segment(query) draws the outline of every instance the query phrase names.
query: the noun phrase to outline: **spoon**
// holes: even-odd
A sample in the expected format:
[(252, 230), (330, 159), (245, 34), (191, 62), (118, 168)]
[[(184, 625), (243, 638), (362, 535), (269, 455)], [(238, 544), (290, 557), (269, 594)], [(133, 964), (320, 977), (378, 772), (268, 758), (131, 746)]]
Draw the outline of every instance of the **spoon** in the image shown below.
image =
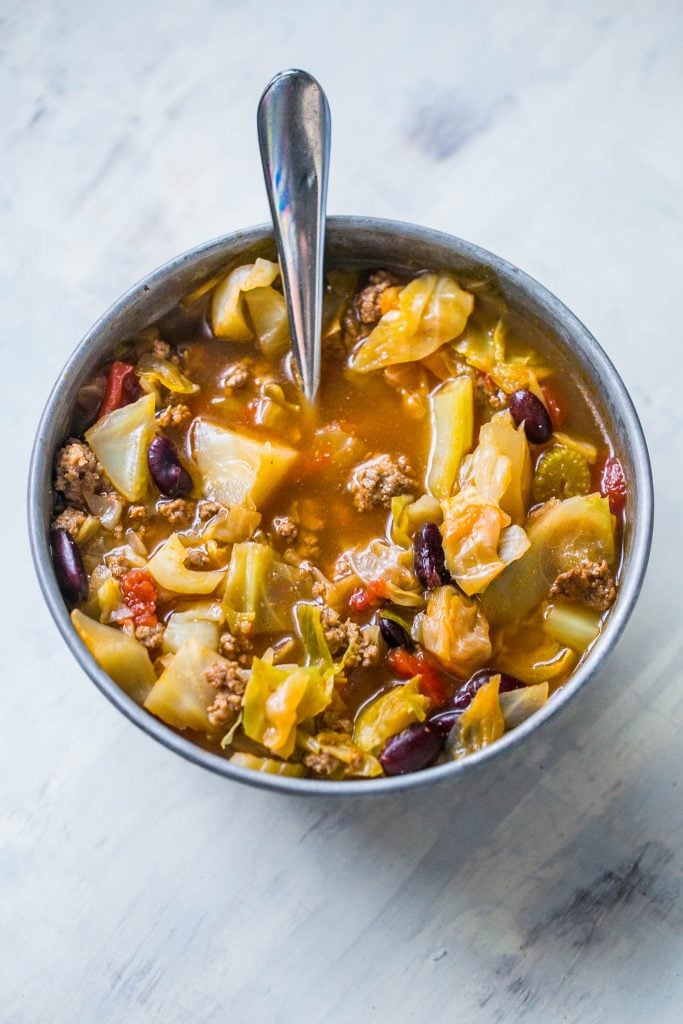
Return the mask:
[(327, 99), (319, 83), (307, 72), (292, 69), (278, 73), (266, 87), (258, 106), (257, 123), (260, 152), (282, 274), (295, 360), (305, 398), (313, 404), (318, 391), (320, 379), (325, 216), (329, 163), (331, 120)]

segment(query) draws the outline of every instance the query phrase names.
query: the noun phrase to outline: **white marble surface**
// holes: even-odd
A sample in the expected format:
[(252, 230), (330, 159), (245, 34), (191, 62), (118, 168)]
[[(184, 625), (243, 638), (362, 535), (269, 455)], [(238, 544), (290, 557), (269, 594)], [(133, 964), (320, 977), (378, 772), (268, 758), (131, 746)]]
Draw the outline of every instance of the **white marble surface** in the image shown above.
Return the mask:
[[(3, 667), (0, 764), (0, 975), (4, 1021), (10, 1024), (174, 1022), (484, 1022), (673, 1023), (681, 1020), (683, 929), (681, 894), (681, 543), (680, 282), (683, 233), (681, 111), (681, 5), (662, 0), (573, 2), (289, 2), (4, 2), (0, 3), (0, 302), (2, 314), (4, 475), (1, 608)], [(498, 251), (546, 283), (587, 322), (616, 363), (639, 406), (653, 456), (659, 510), (650, 572), (638, 609), (610, 665), (572, 707), (510, 760), (465, 786), (359, 803), (277, 797), (229, 784), (181, 761), (135, 730), (107, 704), (68, 655), (42, 604), (28, 555), (23, 513), (27, 459), (40, 407), (68, 353), (95, 317), (138, 276), (199, 240), (266, 218), (254, 129), (254, 105), (271, 72), (294, 64), (308, 68), (324, 82), (335, 118), (330, 210), (384, 215), (441, 227)]]

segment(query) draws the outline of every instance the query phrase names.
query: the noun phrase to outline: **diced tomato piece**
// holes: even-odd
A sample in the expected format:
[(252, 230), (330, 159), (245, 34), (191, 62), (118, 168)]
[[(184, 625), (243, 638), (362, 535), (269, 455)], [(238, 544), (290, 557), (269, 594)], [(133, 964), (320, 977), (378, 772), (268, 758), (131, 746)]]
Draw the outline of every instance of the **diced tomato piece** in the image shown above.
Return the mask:
[(135, 367), (131, 364), (115, 360), (110, 369), (107, 387), (98, 415), (100, 419), (107, 414), (136, 400), (141, 394), (140, 386), (135, 375)]
[(555, 389), (547, 384), (543, 384), (541, 389), (546, 407), (551, 419), (553, 427), (556, 429), (562, 426), (566, 418), (566, 414), (560, 397)]
[(124, 574), (121, 578), (120, 583), (124, 602), (131, 611), (131, 616), (135, 626), (155, 626), (158, 621), (156, 613), (157, 591), (151, 576), (147, 569), (133, 568)]
[(615, 515), (620, 515), (623, 511), (626, 498), (626, 483), (624, 473), (619, 459), (615, 457), (610, 457), (605, 462), (600, 479), (600, 493), (608, 498), (611, 512)]
[(357, 614), (361, 614), (375, 608), (383, 602), (386, 598), (386, 589), (383, 581), (376, 581), (368, 584), (364, 587), (358, 588), (352, 593), (349, 599), (349, 608)]
[(423, 650), (410, 651), (403, 647), (397, 647), (388, 652), (387, 661), (392, 670), (401, 678), (412, 678), (420, 675), (420, 691), (432, 701), (434, 707), (444, 704), (449, 694), (448, 686), (437, 666), (431, 661)]

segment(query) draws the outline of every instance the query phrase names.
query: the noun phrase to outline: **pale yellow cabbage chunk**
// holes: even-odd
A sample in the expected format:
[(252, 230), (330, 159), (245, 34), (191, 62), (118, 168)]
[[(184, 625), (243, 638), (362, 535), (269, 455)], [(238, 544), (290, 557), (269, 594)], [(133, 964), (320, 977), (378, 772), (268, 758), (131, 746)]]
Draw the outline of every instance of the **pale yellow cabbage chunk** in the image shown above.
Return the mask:
[(283, 294), (271, 286), (263, 286), (244, 291), (244, 297), (252, 325), (261, 350), (271, 359), (280, 355), (289, 347), (290, 341), (286, 302)]
[(531, 494), (532, 470), (530, 454), (523, 423), (516, 428), (508, 409), (494, 415), (490, 421), (482, 425), (477, 446), (468, 465), (464, 483), (473, 483), (485, 498), (495, 503), (517, 523), (521, 523), (525, 518)]
[(224, 614), (220, 603), (213, 601), (202, 601), (194, 604), (181, 611), (173, 611), (167, 620), (161, 649), (165, 653), (176, 653), (186, 640), (194, 637), (202, 646), (218, 651), (221, 626), (224, 620)]
[(348, 733), (325, 731), (314, 736), (305, 734), (300, 730), (297, 737), (298, 744), (309, 753), (320, 754), (328, 754), (338, 761), (339, 765), (328, 777), (334, 780), (350, 777), (359, 778), (370, 778), (379, 776), (383, 774), (381, 765), (375, 756), (363, 750), (353, 742), (352, 736)]
[(503, 571), (510, 562), (521, 557), (529, 544), (524, 530), (518, 526), (510, 526), (510, 518), (495, 502), (486, 498), (473, 484), (468, 484), (454, 497), (443, 502), (444, 520), (441, 528), (446, 565), (453, 577), (464, 592), (469, 595), (480, 593)]
[(292, 762), (287, 762), (270, 758), (261, 757), (245, 752), (236, 752), (229, 759), (232, 764), (262, 773), (291, 777), (303, 777), (306, 773), (305, 767), (302, 763)]
[(413, 536), (419, 528), (429, 522), (440, 524), (443, 518), (443, 512), (439, 501), (431, 495), (423, 495), (415, 500), (411, 495), (399, 495), (391, 499), (390, 530), (391, 540), (396, 544), (408, 549), (412, 549)]
[(596, 494), (572, 497), (563, 501), (551, 500), (531, 520), (527, 528), (530, 546), (524, 556), (507, 567), (504, 573), (488, 587), (481, 600), (490, 623), (502, 624), (524, 616), (543, 598), (558, 575), (578, 565), (585, 559), (591, 562), (606, 560), (609, 566), (613, 566), (615, 553), (614, 530), (615, 519), (610, 512), (608, 499)]
[[(576, 664), (578, 657), (572, 650), (562, 645), (546, 632), (540, 612), (536, 611), (520, 619), (514, 619), (508, 623), (490, 628), (493, 649), (492, 662), (501, 670), (529, 684), (562, 681)], [(524, 639), (520, 644), (520, 634)]]
[(449, 738), (449, 750), (453, 759), (457, 760), (486, 747), (502, 736), (505, 730), (505, 722), (500, 706), (499, 697), (500, 675), (495, 675), (477, 691), (471, 704), (459, 718), (452, 741)]
[(281, 561), (272, 547), (254, 542), (234, 543), (228, 570), (223, 606), (227, 620), (232, 631), (253, 634), (291, 629), (294, 604), (311, 599), (311, 581), (295, 567)]
[(425, 612), (421, 620), (421, 635), (424, 646), (450, 671), (462, 678), (467, 678), (489, 660), (492, 649), (489, 637), (488, 623), (478, 601), (465, 595), (452, 586), (448, 585), (437, 588), (430, 593)]
[(212, 329), (216, 337), (225, 338), (235, 341), (248, 341), (253, 339), (254, 333), (245, 313), (244, 293), (256, 288), (261, 288), (271, 286), (279, 274), (278, 264), (258, 257), (255, 263), (238, 267), (229, 273), (216, 287), (212, 295), (211, 314)]
[(463, 457), (472, 448), (474, 420), (473, 385), (470, 376), (462, 375), (441, 385), (431, 396), (431, 444), (430, 459), (427, 477), (427, 490), (439, 499), (447, 498), (453, 493)]
[(158, 584), (168, 591), (181, 594), (211, 594), (226, 576), (224, 570), (201, 571), (189, 569), (183, 565), (188, 552), (175, 532), (165, 541), (148, 562), (147, 569)]
[(280, 757), (287, 758), (293, 753), (296, 740), (296, 726), (301, 722), (323, 711), (331, 701), (334, 682), (334, 669), (322, 669), (317, 666), (274, 666), (255, 656), (252, 665), (251, 675), (245, 692), (243, 710), (243, 727), (245, 734)]
[(425, 720), (430, 700), (419, 691), (420, 677), (418, 676), (405, 683), (394, 687), (364, 706), (356, 718), (354, 726), (353, 742), (364, 751), (374, 754), (380, 753), (388, 739), (412, 723)]
[(348, 559), (353, 571), (364, 584), (381, 583), (384, 589), (383, 596), (394, 603), (406, 607), (422, 607), (424, 603), (423, 590), (414, 573), (412, 551), (377, 538), (361, 549), (354, 549), (348, 552)]
[(355, 371), (365, 373), (395, 364), (423, 359), (438, 350), (443, 344), (456, 338), (462, 333), (474, 304), (474, 297), (459, 286), (455, 279), (447, 275), (426, 274), (415, 279), (401, 289), (398, 300), (398, 308), (386, 312), (366, 339), (362, 340), (352, 355), (349, 365)]
[(116, 628), (96, 621), (83, 614), (80, 610), (74, 609), (71, 614), (71, 620), (79, 636), (102, 669), (134, 700), (139, 703), (143, 702), (156, 681), (156, 676), (147, 650), (138, 640)]
[(207, 734), (226, 731), (225, 722), (213, 726), (209, 720), (208, 711), (216, 696), (216, 690), (206, 679), (203, 672), (217, 662), (228, 665), (227, 661), (211, 649), (203, 645), (193, 636), (184, 642), (156, 682), (144, 703), (146, 709), (175, 728), (182, 729), (188, 728)]
[(197, 419), (194, 424), (192, 436), (193, 454), (201, 476), (205, 496), (228, 506), (241, 505), (260, 507), (278, 487), (293, 467), (298, 457), (296, 450), (271, 441), (252, 438), (204, 419)]
[(549, 686), (547, 682), (542, 682), (516, 690), (499, 694), (499, 702), (506, 729), (514, 728), (523, 722), (543, 706), (548, 699), (549, 691)]
[(141, 379), (151, 385), (160, 384), (172, 392), (180, 394), (193, 394), (199, 391), (199, 386), (191, 381), (182, 373), (177, 365), (168, 360), (156, 357), (151, 353), (145, 353), (139, 359), (136, 368), (136, 372)]
[(137, 501), (145, 494), (149, 483), (149, 473), (147, 465), (147, 452), (155, 431), (155, 398), (149, 393), (133, 403), (111, 412), (95, 423), (85, 434), (85, 439), (93, 450), (98, 461), (116, 489), (129, 501)]

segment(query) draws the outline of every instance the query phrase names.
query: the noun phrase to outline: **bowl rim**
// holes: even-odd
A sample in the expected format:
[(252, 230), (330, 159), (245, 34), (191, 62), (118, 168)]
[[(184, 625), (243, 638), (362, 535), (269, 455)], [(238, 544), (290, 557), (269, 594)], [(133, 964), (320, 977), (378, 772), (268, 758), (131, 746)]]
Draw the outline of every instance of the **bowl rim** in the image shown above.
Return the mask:
[(651, 466), (643, 430), (631, 398), (613, 364), (586, 326), (546, 287), (500, 256), (448, 233), (396, 220), (359, 216), (328, 216), (327, 227), (338, 232), (374, 231), (456, 249), (459, 255), (501, 272), (519, 288), (533, 296), (563, 326), (599, 366), (601, 379), (607, 379), (629, 441), (638, 498), (638, 515), (632, 524), (631, 553), (624, 568), (618, 597), (596, 646), (563, 687), (535, 714), (488, 747), (465, 758), (406, 775), (363, 780), (331, 781), (271, 775), (240, 767), (190, 741), (138, 705), (100, 668), (75, 632), (53, 571), (48, 532), (44, 527), (42, 486), (46, 460), (54, 458), (46, 443), (49, 425), (67, 381), (79, 369), (89, 342), (142, 295), (159, 285), (169, 273), (238, 241), (246, 248), (272, 238), (272, 224), (266, 223), (224, 234), (187, 250), (156, 268), (126, 291), (95, 322), (75, 348), (53, 386), (38, 425), (28, 473), (28, 525), (31, 552), (39, 584), (49, 610), (61, 634), (77, 662), (108, 700), (140, 729), (178, 755), (218, 775), (259, 788), (298, 795), (337, 796), (387, 795), (430, 784), (463, 778), (505, 754), (559, 713), (598, 671), (615, 646), (630, 617), (644, 579), (653, 533), (654, 501)]

